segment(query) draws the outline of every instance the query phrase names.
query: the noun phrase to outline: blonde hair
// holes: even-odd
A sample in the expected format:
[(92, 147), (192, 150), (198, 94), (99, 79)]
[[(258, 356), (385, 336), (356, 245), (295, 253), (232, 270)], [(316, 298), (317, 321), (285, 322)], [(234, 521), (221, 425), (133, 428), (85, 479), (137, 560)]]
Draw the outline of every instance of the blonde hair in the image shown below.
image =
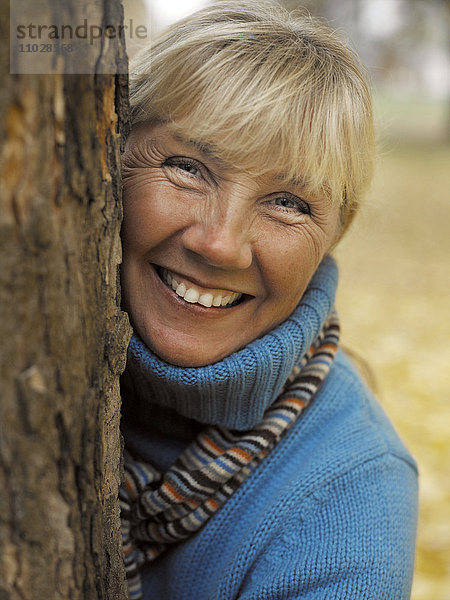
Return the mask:
[(193, 14), (167, 29), (152, 45), (140, 52), (130, 65), (130, 94), (132, 125), (145, 120), (156, 120), (172, 123), (175, 130), (184, 137), (213, 146), (215, 154), (228, 164), (251, 173), (278, 172), (284, 179), (300, 181), (311, 193), (327, 193), (332, 200), (340, 202), (343, 230), (349, 225), (371, 176), (374, 148), (371, 96), (365, 73), (356, 56), (332, 30), (307, 14), (290, 13), (273, 2), (223, 0)]

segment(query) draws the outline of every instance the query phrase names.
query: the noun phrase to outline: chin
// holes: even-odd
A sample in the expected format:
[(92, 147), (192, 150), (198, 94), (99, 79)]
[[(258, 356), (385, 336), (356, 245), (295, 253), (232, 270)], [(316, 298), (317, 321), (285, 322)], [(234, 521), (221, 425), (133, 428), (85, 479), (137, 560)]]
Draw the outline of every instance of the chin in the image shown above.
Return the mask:
[(172, 350), (162, 349), (149, 345), (150, 349), (160, 358), (166, 362), (175, 366), (184, 367), (203, 367), (218, 362), (233, 352), (234, 350), (230, 352), (218, 353), (214, 355), (208, 354), (199, 350), (193, 351), (185, 348)]
[(137, 332), (148, 348), (161, 359), (170, 364), (181, 367), (203, 367), (217, 362), (239, 349), (238, 347), (224, 348), (218, 348), (212, 353), (208, 348), (210, 343), (193, 340), (193, 344), (187, 343), (180, 343), (180, 339), (171, 344), (172, 340), (167, 340), (160, 336), (153, 336), (142, 334)]

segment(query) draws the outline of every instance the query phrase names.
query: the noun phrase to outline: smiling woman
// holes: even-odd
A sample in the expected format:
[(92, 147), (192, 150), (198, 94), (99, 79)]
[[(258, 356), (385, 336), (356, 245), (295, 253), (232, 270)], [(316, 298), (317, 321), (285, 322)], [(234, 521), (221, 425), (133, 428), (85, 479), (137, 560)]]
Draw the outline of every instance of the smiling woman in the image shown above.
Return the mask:
[(319, 263), (339, 234), (339, 205), (331, 202), (327, 195), (314, 196), (297, 184), (282, 184), (279, 176), (270, 173), (256, 177), (228, 168), (200, 149), (198, 144), (180, 140), (167, 124), (152, 124), (136, 128), (131, 134), (124, 157), (124, 199), (126, 208), (123, 229), (124, 258), (123, 267), (124, 302), (132, 318), (135, 329), (145, 343), (167, 362), (185, 366), (200, 366), (214, 363), (265, 334), (287, 318), (297, 304)]
[(370, 94), (363, 70), (354, 54), (325, 26), (307, 16), (291, 15), (274, 4), (228, 1), (212, 5), (171, 27), (132, 63), (130, 77), (132, 128), (123, 157), (123, 303), (135, 328), (122, 381), (126, 479), (121, 495), (125, 561), (131, 598), (172, 599), (409, 598), (413, 562), (417, 493), (415, 464), (344, 354), (337, 351), (340, 329), (333, 306), (337, 282), (337, 267), (329, 254), (353, 218), (372, 172), (373, 138)]

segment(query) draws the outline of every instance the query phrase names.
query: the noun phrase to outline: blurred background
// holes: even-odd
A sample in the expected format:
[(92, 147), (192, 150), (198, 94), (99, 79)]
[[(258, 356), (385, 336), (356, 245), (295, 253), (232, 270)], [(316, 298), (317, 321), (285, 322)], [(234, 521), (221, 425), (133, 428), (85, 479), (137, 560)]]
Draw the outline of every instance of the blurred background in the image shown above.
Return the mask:
[[(303, 7), (323, 18), (350, 40), (370, 72), (374, 88), (378, 143), (378, 158), (375, 177), (365, 206), (353, 227), (336, 251), (341, 273), (340, 289), (337, 302), (343, 329), (343, 344), (369, 365), (371, 377), (381, 403), (419, 463), (420, 473), (420, 515), (415, 575), (412, 600), (450, 600), (450, 196), (450, 0), (284, 0), (283, 4), (292, 9)], [(124, 0), (126, 20), (133, 16), (136, 24), (147, 24), (152, 36), (166, 25), (207, 4), (209, 0)], [(132, 56), (137, 48), (130, 39), (129, 52)]]

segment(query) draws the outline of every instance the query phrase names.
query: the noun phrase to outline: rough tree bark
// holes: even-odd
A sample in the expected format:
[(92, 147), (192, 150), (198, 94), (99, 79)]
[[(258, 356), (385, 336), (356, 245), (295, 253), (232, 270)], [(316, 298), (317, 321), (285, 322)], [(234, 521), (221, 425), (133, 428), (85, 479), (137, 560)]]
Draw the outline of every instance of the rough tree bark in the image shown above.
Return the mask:
[[(129, 334), (128, 320), (119, 308), (117, 268), (121, 258), (119, 232), (121, 217), (119, 148), (126, 128), (126, 77), (110, 75), (9, 75), (9, 45), (8, 2), (2, 0), (0, 120), (1, 147), (0, 160), (0, 336), (1, 340), (0, 369), (0, 600), (66, 600), (123, 599), (127, 597), (121, 558), (117, 493), (120, 477), (119, 393), (118, 378), (123, 369)], [(120, 18), (120, 0), (104, 0), (104, 17)], [(84, 2), (69, 0), (64, 4), (74, 18), (83, 18)], [(111, 60), (127, 60), (119, 42), (108, 46)]]

